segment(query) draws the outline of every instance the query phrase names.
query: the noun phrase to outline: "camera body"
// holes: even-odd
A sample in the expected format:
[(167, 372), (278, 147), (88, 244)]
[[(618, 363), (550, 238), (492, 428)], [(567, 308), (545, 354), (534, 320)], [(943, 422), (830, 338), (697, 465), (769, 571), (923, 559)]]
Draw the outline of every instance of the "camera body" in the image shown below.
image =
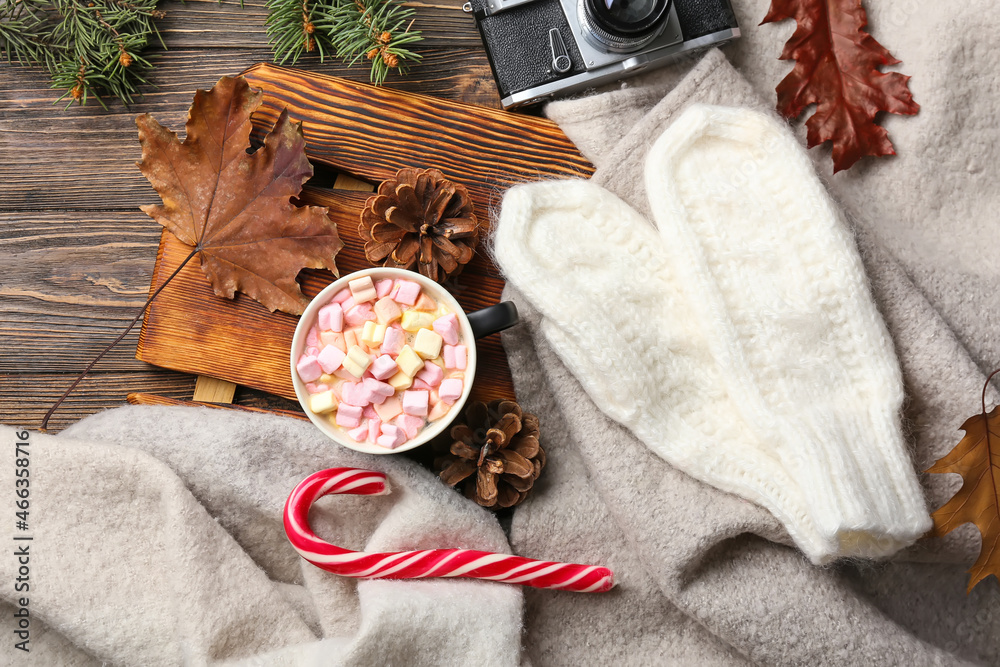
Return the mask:
[(512, 108), (579, 91), (665, 65), (690, 52), (723, 44), (739, 36), (740, 32), (729, 0), (471, 0), (464, 9), (473, 13), (483, 40), (504, 108)]

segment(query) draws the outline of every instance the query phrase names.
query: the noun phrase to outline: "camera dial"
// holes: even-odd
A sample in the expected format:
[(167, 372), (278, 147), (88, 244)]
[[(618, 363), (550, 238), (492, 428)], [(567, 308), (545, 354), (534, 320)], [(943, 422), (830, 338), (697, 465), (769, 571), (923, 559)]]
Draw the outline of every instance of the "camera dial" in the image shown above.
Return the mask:
[(640, 49), (656, 38), (664, 30), (672, 0), (579, 0), (581, 8), (581, 25), (588, 40), (599, 48), (615, 52), (627, 53)]

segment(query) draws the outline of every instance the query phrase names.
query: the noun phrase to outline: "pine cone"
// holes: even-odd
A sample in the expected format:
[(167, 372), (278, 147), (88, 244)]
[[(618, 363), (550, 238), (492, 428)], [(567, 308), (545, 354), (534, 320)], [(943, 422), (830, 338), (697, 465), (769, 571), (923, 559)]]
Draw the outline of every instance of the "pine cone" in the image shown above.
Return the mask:
[(422, 170), (407, 168), (399, 171), (394, 178), (384, 181), (378, 189), (378, 194), (369, 198), (362, 213), (359, 234), (365, 242), (365, 253), (368, 260), (377, 265), (417, 270), (426, 277), (439, 282), (456, 273), (472, 259), (479, 236), (477, 222), (468, 192), (462, 185), (451, 182), (437, 169)]
[(460, 484), (465, 495), (482, 506), (494, 509), (513, 507), (526, 498), (545, 464), (545, 454), (538, 441), (539, 428), (537, 416), (524, 413), (516, 402), (495, 400), (488, 405), (480, 402), (470, 404), (465, 413), (465, 422), (452, 426), (450, 453), (436, 461), (440, 478), (451, 487)]

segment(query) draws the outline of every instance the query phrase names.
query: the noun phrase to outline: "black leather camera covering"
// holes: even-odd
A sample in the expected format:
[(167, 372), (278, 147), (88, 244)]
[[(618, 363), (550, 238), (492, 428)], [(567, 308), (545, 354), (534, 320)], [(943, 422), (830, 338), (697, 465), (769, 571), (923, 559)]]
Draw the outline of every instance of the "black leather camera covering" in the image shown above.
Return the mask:
[(724, 30), (737, 27), (737, 22), (729, 0), (674, 0), (674, 4), (682, 30), (683, 37), (685, 41)]
[[(539, 0), (481, 19), (478, 23), (502, 97), (560, 79), (585, 70), (583, 60), (558, 0)], [(553, 27), (559, 30), (572, 63), (571, 70), (562, 74), (552, 71), (552, 55), (548, 33)], [(485, 0), (472, 0), (473, 7), (478, 11), (485, 4)]]

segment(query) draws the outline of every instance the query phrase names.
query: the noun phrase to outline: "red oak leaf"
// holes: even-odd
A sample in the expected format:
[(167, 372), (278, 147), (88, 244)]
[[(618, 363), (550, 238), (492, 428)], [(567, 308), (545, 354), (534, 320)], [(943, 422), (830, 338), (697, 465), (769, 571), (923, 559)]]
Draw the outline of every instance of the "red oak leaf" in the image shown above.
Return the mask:
[(785, 45), (780, 59), (797, 61), (794, 68), (777, 86), (778, 112), (788, 118), (797, 118), (811, 103), (818, 107), (806, 123), (809, 148), (832, 140), (834, 172), (849, 168), (864, 156), (894, 155), (895, 151), (885, 129), (874, 123), (875, 116), (882, 111), (904, 115), (915, 115), (919, 110), (908, 87), (909, 77), (896, 72), (880, 72), (877, 67), (900, 63), (866, 31), (867, 17), (860, 0), (772, 0), (770, 9), (762, 24), (793, 18), (797, 21), (797, 29)]

